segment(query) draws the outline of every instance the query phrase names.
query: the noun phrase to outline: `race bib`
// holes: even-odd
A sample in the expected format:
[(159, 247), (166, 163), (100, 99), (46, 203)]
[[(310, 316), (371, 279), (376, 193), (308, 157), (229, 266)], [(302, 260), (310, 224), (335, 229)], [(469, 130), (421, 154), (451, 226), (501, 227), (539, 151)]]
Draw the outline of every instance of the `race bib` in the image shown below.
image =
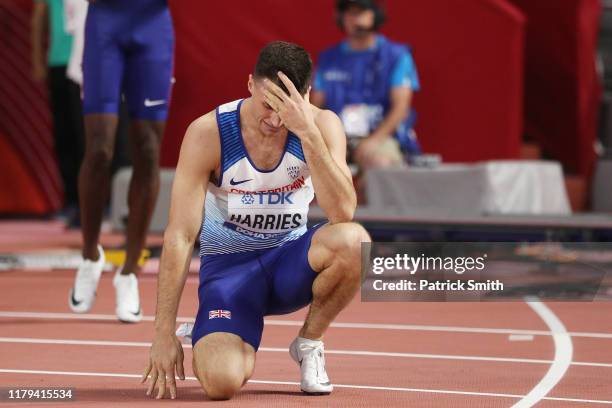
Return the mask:
[(306, 224), (309, 205), (309, 189), (299, 189), (290, 191), (278, 192), (262, 192), (228, 193), (228, 216), (225, 223), (226, 226), (246, 235), (268, 237), (289, 232)]

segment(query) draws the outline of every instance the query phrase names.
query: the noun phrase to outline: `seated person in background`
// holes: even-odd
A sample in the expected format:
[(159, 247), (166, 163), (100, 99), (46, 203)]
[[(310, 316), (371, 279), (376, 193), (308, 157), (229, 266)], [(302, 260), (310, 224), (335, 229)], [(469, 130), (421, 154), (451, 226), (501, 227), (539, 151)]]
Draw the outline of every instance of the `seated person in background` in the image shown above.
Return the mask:
[(362, 169), (402, 165), (405, 158), (420, 154), (420, 149), (413, 128), (415, 113), (411, 109), (412, 93), (420, 89), (416, 68), (408, 46), (391, 42), (377, 31), (384, 22), (384, 11), (375, 0), (337, 0), (337, 23), (347, 36), (346, 40), (322, 52), (319, 57), (311, 100), (313, 104), (334, 111), (342, 119), (349, 142), (349, 160)]

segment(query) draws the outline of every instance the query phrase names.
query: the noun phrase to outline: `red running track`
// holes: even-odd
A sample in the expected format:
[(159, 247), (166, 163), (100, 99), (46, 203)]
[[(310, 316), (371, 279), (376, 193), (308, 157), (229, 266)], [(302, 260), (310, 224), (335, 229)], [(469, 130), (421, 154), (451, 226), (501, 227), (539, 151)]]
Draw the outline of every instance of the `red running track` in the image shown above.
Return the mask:
[[(221, 403), (225, 406), (286, 407), (298, 406), (507, 407), (522, 403), (546, 407), (594, 407), (612, 404), (612, 303), (563, 303), (530, 305), (524, 302), (494, 303), (362, 303), (357, 297), (338, 318), (325, 336), (327, 368), (336, 388), (330, 396), (308, 397), (299, 392), (299, 371), (285, 350), (299, 329), (305, 311), (268, 318), (253, 378), (233, 400)], [(179, 382), (177, 401), (155, 401), (145, 395), (145, 389), (139, 382), (153, 334), (156, 276), (148, 273), (141, 277), (141, 297), (146, 317), (143, 323), (132, 325), (119, 324), (114, 317), (114, 295), (110, 274), (104, 274), (99, 287), (97, 303), (89, 315), (71, 315), (67, 305), (68, 291), (73, 282), (74, 271), (2, 271), (0, 280), (0, 388), (39, 387), (74, 387), (77, 406), (107, 407), (110, 403), (149, 407), (161, 404), (185, 407), (209, 403), (193, 377), (190, 346), (185, 347), (187, 381)], [(68, 233), (58, 236), (54, 227), (33, 236), (27, 225), (21, 229), (13, 225), (10, 234), (0, 234), (0, 253), (22, 249), (77, 248), (79, 243), (79, 234)], [(197, 276), (189, 276), (179, 309), (180, 321), (192, 320), (197, 308)], [(40, 402), (41, 407), (71, 406), (69, 402)], [(106, 234), (103, 244), (117, 244), (122, 238)], [(159, 237), (151, 239), (158, 245)]]

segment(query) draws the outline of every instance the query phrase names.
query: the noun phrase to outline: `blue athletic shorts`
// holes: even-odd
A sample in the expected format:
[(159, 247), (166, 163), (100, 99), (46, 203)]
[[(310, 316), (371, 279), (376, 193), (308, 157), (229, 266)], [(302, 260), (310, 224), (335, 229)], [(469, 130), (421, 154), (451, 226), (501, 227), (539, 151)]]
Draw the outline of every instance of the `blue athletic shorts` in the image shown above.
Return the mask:
[(125, 96), (131, 118), (166, 121), (168, 110), (173, 67), (174, 35), (172, 22), (166, 0), (104, 0), (89, 4), (85, 33), (85, 40), (83, 60), (83, 108), (85, 114), (98, 113), (118, 113), (121, 95)]
[(316, 225), (299, 238), (275, 248), (223, 255), (208, 255), (202, 258), (200, 270), (199, 299), (199, 308), (192, 334), (192, 345), (196, 344), (198, 340), (208, 334), (216, 332), (229, 332), (237, 335), (257, 350), (260, 344), (264, 323), (264, 316), (291, 313), (309, 304), (312, 299), (312, 285), (317, 274), (308, 263), (308, 253), (313, 235), (320, 225)]

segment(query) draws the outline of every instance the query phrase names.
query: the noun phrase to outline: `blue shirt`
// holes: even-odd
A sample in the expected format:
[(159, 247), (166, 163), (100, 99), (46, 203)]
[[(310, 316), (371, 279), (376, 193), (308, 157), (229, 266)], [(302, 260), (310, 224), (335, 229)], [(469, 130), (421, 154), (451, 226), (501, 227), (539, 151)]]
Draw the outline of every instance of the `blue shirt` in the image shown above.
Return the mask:
[[(325, 93), (325, 108), (329, 109), (340, 115), (345, 106), (356, 104), (366, 104), (374, 113), (370, 115), (370, 131), (374, 130), (390, 110), (390, 93), (393, 88), (402, 87), (408, 87), (413, 91), (420, 91), (420, 84), (415, 64), (408, 46), (392, 42), (381, 35), (377, 35), (375, 46), (365, 50), (354, 50), (350, 48), (349, 43), (345, 41), (322, 52), (319, 58), (319, 64), (314, 77), (314, 90)], [(412, 129), (416, 116), (412, 109), (405, 121), (400, 124), (394, 136), (398, 141), (403, 150), (413, 153), (419, 153), (420, 149), (413, 135)]]
[[(412, 56), (408, 49), (401, 53), (398, 60), (393, 70), (389, 79), (389, 83), (392, 88), (406, 86), (415, 92), (420, 90), (420, 84), (417, 69)], [(378, 46), (382, 39), (381, 36), (377, 36), (376, 43), (372, 48), (365, 50), (352, 50), (346, 40), (340, 44), (341, 50), (345, 53), (351, 53), (355, 54), (364, 53), (364, 54), (372, 52)], [(316, 69), (313, 86), (314, 90), (325, 92), (326, 88), (326, 83), (320, 70)]]

